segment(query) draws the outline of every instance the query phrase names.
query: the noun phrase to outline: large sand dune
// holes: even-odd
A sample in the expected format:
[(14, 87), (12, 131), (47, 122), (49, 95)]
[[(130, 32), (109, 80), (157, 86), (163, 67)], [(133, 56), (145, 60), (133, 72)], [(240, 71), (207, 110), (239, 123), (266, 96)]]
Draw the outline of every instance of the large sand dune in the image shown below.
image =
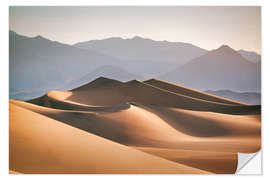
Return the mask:
[[(136, 103), (140, 103), (150, 105), (154, 105), (166, 107), (173, 107), (194, 110), (206, 111), (210, 111), (231, 114), (257, 114), (260, 110), (260, 106), (252, 105), (245, 105), (240, 103), (236, 104), (226, 104), (210, 100), (214, 97), (209, 94), (209, 98), (205, 98), (206, 94), (203, 95), (204, 99), (195, 98), (187, 95), (190, 93), (181, 94), (169, 91), (171, 89), (162, 89), (158, 87), (154, 86), (135, 80), (124, 83), (117, 81), (101, 77), (90, 83), (69, 92), (60, 92), (55, 91), (51, 93), (40, 98), (35, 99), (29, 102), (40, 105), (48, 105), (51, 99), (63, 101), (64, 100), (88, 105), (109, 106), (117, 104), (121, 104), (129, 102)], [(220, 101), (224, 100), (224, 98), (220, 98)]]
[(20, 107), (11, 101), (10, 106), (10, 169), (13, 171), (23, 173), (109, 173), (210, 173), (208, 172), (170, 161), (166, 160), (162, 158), (147, 154), (129, 147), (121, 145), (67, 125)]
[[(10, 170), (22, 173), (196, 173), (234, 173), (237, 166), (237, 152), (250, 153), (258, 151), (261, 145), (260, 137), (261, 131), (260, 106), (251, 106), (171, 84), (157, 80), (152, 80), (144, 82), (136, 81), (130, 81), (125, 83), (105, 78), (101, 78), (71, 91), (53, 91), (41, 97), (25, 102), (10, 100), (10, 127), (10, 148), (12, 152), (10, 156), (11, 165)], [(23, 153), (35, 155), (34, 159), (29, 156), (23, 157)], [(44, 148), (48, 150), (44, 152)]]

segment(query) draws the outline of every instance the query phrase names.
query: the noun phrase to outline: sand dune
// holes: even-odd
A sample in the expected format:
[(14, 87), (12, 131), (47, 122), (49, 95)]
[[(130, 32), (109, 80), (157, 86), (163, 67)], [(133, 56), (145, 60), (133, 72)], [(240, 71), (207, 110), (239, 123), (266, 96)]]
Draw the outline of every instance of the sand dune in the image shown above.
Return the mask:
[(222, 136), (227, 135), (234, 136), (239, 135), (237, 136), (252, 135), (260, 135), (260, 115), (236, 115), (224, 114), (212, 112), (194, 111), (181, 109), (177, 108), (167, 108), (155, 106), (145, 106), (143, 107), (152, 112), (160, 117), (173, 127), (178, 130), (192, 136), (206, 137), (211, 136)]
[(227, 174), (234, 173), (236, 168), (237, 168), (237, 153), (226, 152), (204, 151), (192, 150), (170, 149), (164, 148), (142, 147), (133, 147), (144, 152), (158, 156), (173, 161), (183, 164), (189, 165), (193, 167), (197, 167), (204, 170), (215, 173), (222, 174)]
[[(234, 173), (237, 166), (237, 152), (250, 153), (258, 151), (261, 146), (261, 125), (260, 106), (247, 105), (210, 95), (157, 80), (152, 80), (148, 83), (137, 81), (121, 82), (105, 78), (99, 78), (94, 81), (71, 91), (53, 91), (39, 98), (26, 102), (10, 100), (10, 133), (11, 165), (10, 170), (22, 173), (196, 173)], [(21, 157), (25, 154), (33, 154), (34, 159), (29, 156)], [(20, 139), (15, 142), (11, 139)], [(152, 162), (156, 166), (151, 166)]]
[(124, 144), (131, 144), (139, 146), (148, 145), (153, 145), (158, 146), (162, 142), (176, 142), (179, 138), (188, 137), (184, 134), (176, 130), (170, 126), (156, 115), (141, 108), (131, 105), (128, 109), (115, 112), (99, 112), (93, 111), (89, 112), (77, 111), (59, 110), (37, 106), (28, 103), (17, 101), (11, 101), (19, 106), (57, 120), (89, 132), (114, 141)]
[[(195, 90), (188, 88), (183, 87), (172, 83), (170, 83), (156, 79), (149, 79), (151, 80), (144, 81), (144, 83), (167, 90), (171, 92), (177, 93), (183, 95), (195, 98), (210, 101), (220, 103), (236, 105), (243, 105), (245, 104), (241, 103), (231, 100), (224, 98), (219, 97), (209, 94), (205, 93), (201, 91)], [(247, 105), (246, 103), (245, 105)]]
[(101, 111), (112, 112), (126, 109), (130, 107), (130, 104), (126, 103), (122, 104), (110, 105), (106, 106), (94, 105), (82, 104), (74, 101), (66, 100), (66, 98), (72, 95), (72, 93), (67, 91), (52, 91), (48, 93), (48, 94), (30, 101), (29, 102), (34, 104), (46, 107), (49, 107), (57, 109), (73, 110), (82, 111)]
[[(256, 152), (260, 147), (260, 141), (256, 141), (260, 136), (260, 115), (228, 115), (217, 113), (194, 111), (172, 108), (168, 108), (152, 106), (146, 106), (130, 105), (130, 108), (113, 112), (103, 111), (82, 111), (58, 110), (50, 108), (46, 108), (19, 101), (11, 101), (19, 106), (57, 120), (86, 131), (111, 140), (119, 143), (131, 146), (135, 146), (180, 148), (190, 150), (194, 149), (236, 152)], [(208, 146), (204, 146), (201, 144), (208, 144)], [(253, 144), (255, 140), (257, 143)]]
[(99, 137), (64, 124), (25, 109), (18, 106), (10, 101), (10, 170), (25, 173), (111, 173), (209, 173), (209, 172), (201, 170), (153, 156)]
[[(136, 80), (123, 83), (118, 81), (112, 80), (105, 78), (99, 78), (94, 81), (76, 89), (72, 90), (68, 97), (66, 92), (55, 92), (53, 98), (61, 101), (66, 100), (71, 101), (76, 103), (80, 103), (88, 105), (98, 105), (105, 106), (119, 104), (123, 104), (128, 102), (139, 103), (149, 105), (154, 105), (168, 107), (173, 107), (185, 109), (216, 112), (234, 114), (256, 114), (260, 112), (260, 106), (244, 105), (232, 105), (210, 101), (209, 101), (171, 92)], [(28, 102), (36, 104), (43, 105), (39, 98)]]

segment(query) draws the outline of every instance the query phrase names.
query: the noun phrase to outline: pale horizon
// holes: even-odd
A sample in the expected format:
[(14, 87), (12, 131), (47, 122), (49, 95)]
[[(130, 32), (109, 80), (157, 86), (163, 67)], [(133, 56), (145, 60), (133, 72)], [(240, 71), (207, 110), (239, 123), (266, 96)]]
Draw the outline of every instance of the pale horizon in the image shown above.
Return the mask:
[(9, 8), (9, 29), (21, 35), (33, 37), (39, 35), (51, 40), (71, 45), (76, 43), (85, 41), (105, 39), (113, 37), (120, 37), (125, 39), (129, 39), (137, 36), (158, 41), (180, 42), (189, 43), (207, 50), (215, 49), (224, 44), (229, 46), (236, 50), (242, 49), (248, 51), (252, 51), (261, 54), (261, 8), (256, 6), (214, 7), (201, 6), (193, 7), (131, 7), (34, 7), (24, 7), (14, 6)]

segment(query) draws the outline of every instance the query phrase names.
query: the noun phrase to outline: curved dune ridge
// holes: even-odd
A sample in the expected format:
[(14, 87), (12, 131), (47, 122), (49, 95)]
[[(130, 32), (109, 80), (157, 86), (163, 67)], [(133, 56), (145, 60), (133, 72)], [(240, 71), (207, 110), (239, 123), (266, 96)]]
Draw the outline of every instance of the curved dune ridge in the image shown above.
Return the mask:
[[(247, 105), (179, 86), (153, 79), (145, 82), (136, 81), (122, 82), (101, 77), (87, 84), (70, 91), (53, 91), (41, 97), (26, 102), (10, 100), (10, 125), (12, 141), (10, 145), (13, 152), (10, 156), (12, 160), (10, 170), (21, 173), (196, 173), (235, 173), (237, 166), (237, 152), (250, 153), (258, 151), (261, 146), (261, 135), (260, 106)], [(56, 136), (56, 140), (52, 139), (54, 126), (61, 126), (62, 130)], [(157, 165), (152, 168), (150, 164), (155, 162), (150, 158), (159, 159)], [(37, 142), (42, 137), (41, 142), (47, 142), (43, 146)], [(25, 135), (35, 134), (34, 140)], [(104, 146), (107, 150), (100, 150), (99, 146)], [(35, 161), (31, 157), (31, 153), (35, 153)], [(139, 163), (149, 160), (144, 166)], [(28, 158), (20, 157), (24, 152)], [(29, 125), (29, 127), (21, 126), (20, 123)], [(113, 161), (115, 166), (106, 161)], [(66, 152), (68, 146), (73, 147)], [(57, 144), (62, 141), (67, 144)], [(19, 154), (15, 149), (21, 149)], [(73, 155), (78, 150), (80, 154)], [(167, 169), (166, 163), (170, 164)], [(72, 133), (76, 131), (77, 135)]]
[(144, 81), (144, 83), (157, 87), (168, 90), (168, 91), (173, 92), (179, 94), (185, 95), (191, 97), (214, 102), (227, 104), (236, 105), (248, 105), (246, 104), (224, 98), (215, 96), (210, 94), (204, 93), (206, 92), (199, 91), (192, 89), (183, 87), (172, 83), (166, 82), (156, 79), (149, 79), (151, 80)]
[[(173, 107), (187, 109), (192, 110), (209, 111), (230, 114), (245, 114), (249, 113), (252, 114), (260, 112), (260, 106), (256, 105), (245, 105), (240, 103), (236, 105), (228, 104), (217, 102), (210, 101), (210, 99), (206, 100), (188, 96), (188, 92), (184, 95), (169, 91), (169, 90), (160, 88), (135, 80), (124, 83), (118, 81), (112, 80), (105, 78), (99, 78), (94, 81), (83, 86), (75, 89), (71, 91), (71, 95), (64, 99), (66, 92), (54, 92), (54, 99), (73, 101), (72, 102), (85, 104), (90, 105), (104, 106), (108, 106), (130, 102), (152, 105), (167, 107)], [(36, 104), (40, 104), (38, 98), (29, 102)], [(209, 97), (213, 97), (210, 94)], [(225, 98), (219, 98), (222, 100)], [(206, 95), (204, 93), (204, 98)]]
[(52, 91), (47, 94), (39, 98), (34, 99), (30, 101), (28, 101), (34, 104), (46, 107), (51, 107), (57, 109), (73, 110), (84, 111), (106, 111), (110, 112), (123, 110), (129, 108), (131, 104), (127, 103), (112, 105), (102, 106), (83, 104), (73, 101), (67, 100), (65, 99), (73, 94), (71, 92), (63, 91)]
[(33, 173), (118, 173), (201, 173), (209, 173), (209, 172), (201, 170), (160, 158), (111, 141), (105, 139), (67, 125), (20, 107), (11, 102), (10, 108), (12, 121), (10, 123), (10, 168), (12, 172)]

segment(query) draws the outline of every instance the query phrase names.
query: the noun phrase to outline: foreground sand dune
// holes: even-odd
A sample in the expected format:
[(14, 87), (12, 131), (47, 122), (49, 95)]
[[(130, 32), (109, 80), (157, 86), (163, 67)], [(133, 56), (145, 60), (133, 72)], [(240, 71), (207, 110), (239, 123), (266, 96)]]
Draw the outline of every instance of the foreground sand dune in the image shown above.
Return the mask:
[(164, 148), (142, 147), (133, 147), (147, 153), (162, 157), (163, 158), (180, 163), (188, 165), (193, 167), (197, 167), (204, 170), (215, 173), (224, 174), (234, 173), (236, 168), (237, 168), (237, 153), (228, 152), (208, 151), (191, 150), (173, 149)]
[[(208, 112), (193, 111), (176, 108), (168, 108), (152, 106), (140, 106), (130, 105), (129, 108), (111, 112), (105, 111), (82, 111), (60, 110), (38, 106), (23, 102), (17, 101), (11, 101), (19, 106), (57, 120), (86, 131), (122, 144), (134, 146), (168, 147), (173, 148), (209, 150), (235, 152), (254, 152), (260, 148), (260, 141), (254, 144), (255, 140), (260, 138), (260, 126), (259, 115), (230, 115)], [(209, 145), (203, 146), (204, 143)]]
[(81, 111), (59, 110), (54, 109), (50, 108), (46, 108), (19, 101), (10, 101), (19, 106), (65, 123), (70, 125), (100, 136), (123, 144), (131, 144), (139, 146), (148, 145), (159, 146), (163, 142), (168, 142), (173, 143), (179, 141), (179, 139), (188, 138), (190, 137), (176, 130), (154, 114), (143, 109), (132, 105), (128, 109), (115, 112), (106, 112), (108, 111), (100, 112), (93, 111), (89, 112)]
[(56, 121), (18, 106), (11, 102), (10, 107), (10, 170), (22, 173), (209, 173), (209, 172), (201, 170), (153, 156), (131, 148), (107, 140)]
[[(196, 173), (234, 173), (237, 166), (237, 152), (250, 153), (258, 151), (261, 146), (261, 125), (260, 106), (253, 106), (244, 104), (210, 95), (157, 80), (152, 80), (144, 82), (136, 81), (130, 81), (125, 83), (105, 78), (99, 78), (94, 81), (71, 91), (53, 91), (41, 97), (26, 102), (10, 100), (10, 133), (10, 137), (15, 137), (16, 141), (10, 141), (12, 151), (10, 160), (17, 166), (12, 166), (11, 170), (21, 173)], [(36, 160), (22, 157), (24, 153), (34, 154)], [(49, 151), (44, 152), (45, 147), (49, 147)], [(118, 163), (113, 164), (107, 160)], [(31, 137), (32, 133), (36, 137)], [(155, 166), (150, 165), (155, 162)], [(39, 164), (41, 162), (46, 165)]]

